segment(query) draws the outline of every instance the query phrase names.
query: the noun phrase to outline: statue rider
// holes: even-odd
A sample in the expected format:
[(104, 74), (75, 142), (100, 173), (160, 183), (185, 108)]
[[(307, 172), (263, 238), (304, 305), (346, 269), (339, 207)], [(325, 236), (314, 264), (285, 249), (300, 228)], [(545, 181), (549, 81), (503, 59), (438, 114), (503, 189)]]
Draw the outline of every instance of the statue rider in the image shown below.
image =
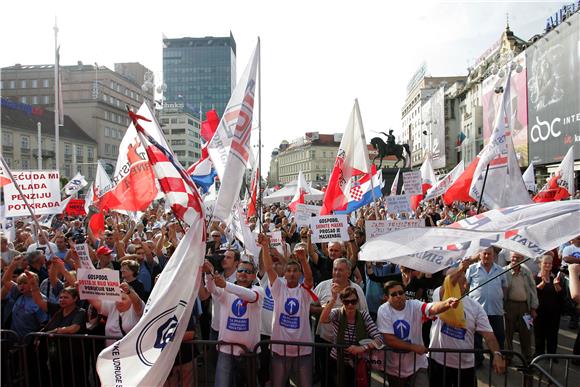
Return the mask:
[(392, 148), (395, 144), (395, 137), (393, 134), (393, 129), (389, 130), (389, 134), (387, 136), (387, 141), (386, 143), (389, 148)]

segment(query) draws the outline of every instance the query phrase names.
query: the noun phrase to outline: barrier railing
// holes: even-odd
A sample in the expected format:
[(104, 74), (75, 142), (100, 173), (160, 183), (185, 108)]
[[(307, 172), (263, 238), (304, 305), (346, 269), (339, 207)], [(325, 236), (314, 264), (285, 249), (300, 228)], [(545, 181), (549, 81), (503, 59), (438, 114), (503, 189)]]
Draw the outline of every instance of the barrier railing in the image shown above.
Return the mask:
[[(554, 354), (544, 354), (536, 357), (530, 362), (529, 366), (530, 370), (535, 371), (539, 373), (538, 380), (538, 385), (547, 383), (559, 387), (568, 386), (570, 375), (570, 363), (573, 361), (580, 361), (580, 356), (576, 355)], [(564, 363), (564, 370), (560, 369), (562, 368), (562, 360)], [(542, 365), (542, 363), (547, 363), (547, 367)], [(577, 375), (575, 381), (575, 382), (579, 381)]]
[[(324, 342), (312, 342), (302, 343), (265, 340), (249, 349), (237, 344), (205, 340), (193, 340), (182, 344), (168, 379), (171, 386), (209, 386), (214, 384), (216, 377), (223, 379), (234, 373), (239, 376), (241, 384), (251, 386), (264, 385), (265, 381), (289, 377), (309, 381), (314, 385), (338, 387), (356, 385), (357, 376), (361, 377), (358, 358), (349, 354), (346, 345), (336, 345)], [(530, 386), (537, 380), (539, 385), (551, 384), (558, 386), (567, 386), (570, 375), (571, 360), (580, 360), (580, 356), (566, 355), (540, 355), (528, 365), (522, 355), (516, 352), (501, 351), (512, 363), (504, 375), (496, 375), (492, 369), (490, 350), (428, 349), (430, 361), (425, 364), (423, 358), (413, 353), (405, 353), (383, 348), (369, 352), (360, 360), (366, 364), (366, 376), (370, 384), (386, 386), (396, 378), (402, 379), (412, 375), (438, 381), (436, 385), (477, 385), (478, 381), (490, 385), (512, 386), (516, 377), (521, 379), (521, 386)], [(13, 331), (1, 330), (2, 387), (25, 386), (96, 386), (100, 384), (95, 368), (97, 356), (105, 346), (105, 340), (116, 338), (91, 335), (59, 335), (43, 333), (33, 333), (21, 340)], [(474, 355), (478, 350), (488, 355), (489, 361), (485, 362), (486, 368), (478, 370), (472, 367)], [(272, 345), (277, 355), (271, 354)], [(266, 365), (265, 359), (273, 365)], [(561, 360), (555, 368), (556, 360)], [(232, 352), (239, 356), (231, 357)], [(419, 371), (425, 365), (425, 371)]]

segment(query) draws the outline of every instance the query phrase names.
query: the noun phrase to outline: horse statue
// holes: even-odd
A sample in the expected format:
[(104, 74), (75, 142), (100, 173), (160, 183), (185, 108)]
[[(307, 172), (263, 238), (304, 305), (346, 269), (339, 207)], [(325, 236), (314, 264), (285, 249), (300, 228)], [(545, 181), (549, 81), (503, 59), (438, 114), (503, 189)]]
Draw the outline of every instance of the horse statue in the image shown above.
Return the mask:
[(404, 164), (403, 167), (406, 167), (407, 160), (403, 154), (404, 150), (408, 155), (410, 161), (411, 153), (408, 144), (389, 144), (379, 137), (375, 137), (370, 140), (372, 147), (378, 151), (378, 155), (373, 158), (373, 164), (377, 158), (380, 158), (380, 164), (378, 169), (382, 169), (382, 164), (384, 156), (392, 155), (396, 156), (397, 160), (394, 166), (397, 167), (400, 160), (402, 160)]

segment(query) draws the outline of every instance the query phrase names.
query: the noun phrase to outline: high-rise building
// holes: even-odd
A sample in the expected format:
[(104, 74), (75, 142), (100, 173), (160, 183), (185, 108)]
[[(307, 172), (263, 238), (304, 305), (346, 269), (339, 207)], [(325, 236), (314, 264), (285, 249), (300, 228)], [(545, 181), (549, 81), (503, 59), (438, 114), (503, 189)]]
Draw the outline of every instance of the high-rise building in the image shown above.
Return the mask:
[(163, 58), (163, 73), (166, 90), (164, 94), (166, 101), (170, 103), (182, 103), (190, 110), (196, 112), (200, 110), (207, 111), (214, 107), (220, 116), (223, 114), (236, 83), (236, 44), (232, 34), (228, 37), (215, 37), (193, 38), (189, 37), (170, 39), (164, 39)]
[(159, 120), (165, 136), (170, 145), (181, 164), (186, 168), (198, 160), (201, 156), (201, 147), (200, 122), (198, 118), (181, 104), (173, 103), (166, 103), (159, 115)]
[[(142, 86), (146, 78), (152, 78), (152, 72), (139, 63), (115, 63), (115, 71), (96, 63), (88, 65), (78, 61), (77, 65), (61, 66), (62, 94), (65, 114), (71, 117), (97, 144), (97, 158), (102, 160), (108, 172), (112, 173), (118, 156), (119, 145), (129, 124), (126, 105), (137, 111), (143, 102), (153, 103), (153, 90), (143, 90)], [(0, 89), (3, 97), (12, 101), (52, 110), (54, 106), (54, 65), (16, 65), (1, 69)], [(67, 162), (60, 158), (59, 169), (63, 171)]]

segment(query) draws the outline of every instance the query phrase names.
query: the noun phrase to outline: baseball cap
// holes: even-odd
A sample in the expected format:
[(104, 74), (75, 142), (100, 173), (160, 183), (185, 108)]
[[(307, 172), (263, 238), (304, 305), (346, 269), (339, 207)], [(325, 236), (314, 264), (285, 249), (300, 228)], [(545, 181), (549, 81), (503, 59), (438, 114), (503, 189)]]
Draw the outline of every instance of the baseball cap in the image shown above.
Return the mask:
[(106, 246), (102, 245), (104, 246), (100, 246), (96, 251), (97, 254), (102, 255), (107, 255), (112, 253), (112, 250)]

